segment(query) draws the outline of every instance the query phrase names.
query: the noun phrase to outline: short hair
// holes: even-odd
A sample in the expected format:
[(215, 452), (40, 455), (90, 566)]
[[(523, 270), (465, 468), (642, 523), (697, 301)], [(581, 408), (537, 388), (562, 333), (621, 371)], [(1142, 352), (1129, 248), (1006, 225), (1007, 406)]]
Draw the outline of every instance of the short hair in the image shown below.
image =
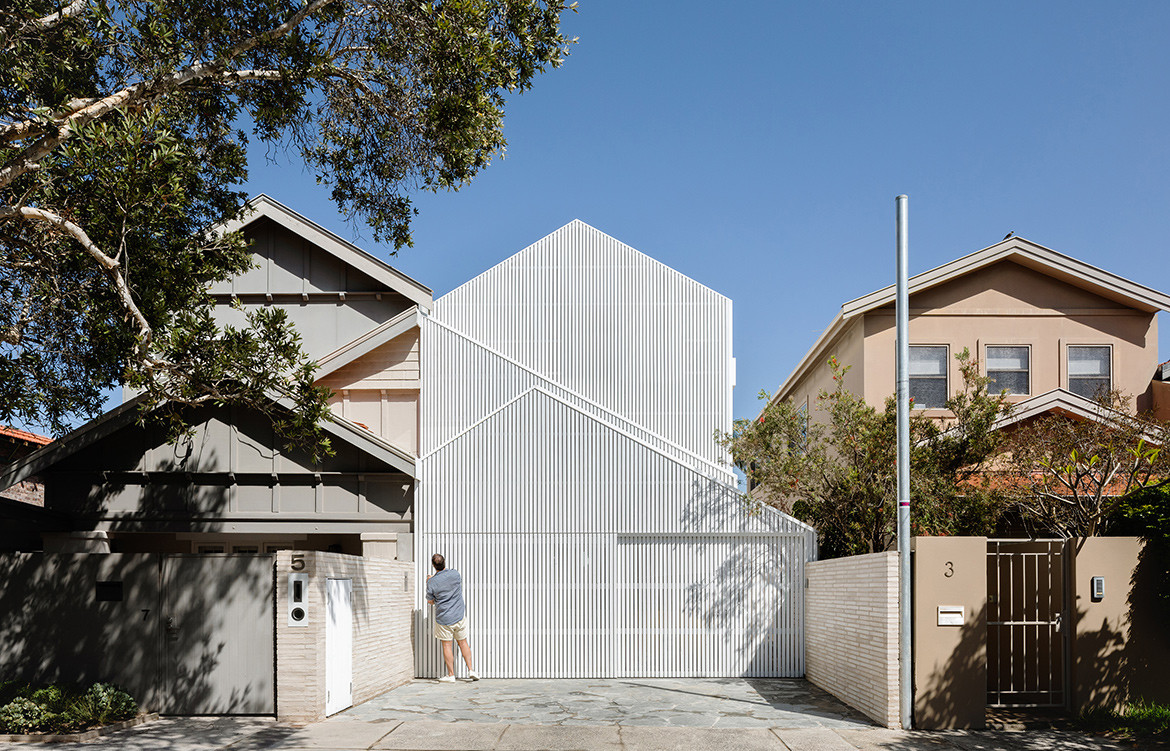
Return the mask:
[(445, 569), (445, 559), (443, 555), (436, 552), (432, 557), (431, 561), (433, 566), (437, 571), (441, 571)]

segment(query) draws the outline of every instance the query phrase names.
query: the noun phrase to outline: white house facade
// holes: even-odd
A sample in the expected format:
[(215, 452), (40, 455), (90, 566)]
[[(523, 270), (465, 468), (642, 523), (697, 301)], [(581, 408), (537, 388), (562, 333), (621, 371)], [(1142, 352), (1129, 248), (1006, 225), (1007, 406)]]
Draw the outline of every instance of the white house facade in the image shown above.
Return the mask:
[[(713, 433), (730, 428), (733, 373), (730, 300), (580, 221), (574, 221), (434, 302), (420, 324), (420, 454), (414, 518), (421, 593), (430, 553), (441, 552), (463, 575), (478, 671), (495, 677), (798, 676), (803, 674), (803, 565), (816, 554), (812, 529), (769, 508), (751, 509), (744, 504)], [(439, 676), (442, 662), (420, 593), (416, 667), (420, 676)]]

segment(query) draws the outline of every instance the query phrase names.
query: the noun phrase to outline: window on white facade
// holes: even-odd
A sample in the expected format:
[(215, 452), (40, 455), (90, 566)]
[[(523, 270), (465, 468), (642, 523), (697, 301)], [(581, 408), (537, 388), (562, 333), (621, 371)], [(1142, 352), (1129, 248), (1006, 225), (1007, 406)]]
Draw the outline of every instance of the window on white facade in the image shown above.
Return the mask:
[(944, 408), (947, 396), (947, 360), (948, 348), (944, 346), (930, 346), (912, 345), (910, 349), (909, 378), (910, 397), (914, 408)]
[(1067, 347), (1068, 365), (1068, 390), (1090, 399), (1096, 398), (1099, 394), (1111, 388), (1111, 348), (1107, 346), (1089, 346), (1071, 345)]
[(988, 346), (986, 350), (986, 371), (989, 379), (988, 392), (996, 394), (1005, 391), (1009, 394), (1018, 394), (1025, 395), (1030, 393), (1030, 348), (1026, 346)]

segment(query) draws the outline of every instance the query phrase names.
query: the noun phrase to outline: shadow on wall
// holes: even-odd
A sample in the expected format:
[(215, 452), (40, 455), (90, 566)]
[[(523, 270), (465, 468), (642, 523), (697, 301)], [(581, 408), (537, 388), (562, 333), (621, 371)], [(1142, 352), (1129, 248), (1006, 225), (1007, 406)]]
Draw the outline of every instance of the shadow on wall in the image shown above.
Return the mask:
[[(739, 491), (712, 480), (695, 481), (693, 493), (683, 513), (683, 528), (687, 533), (700, 535), (698, 540), (673, 545), (677, 555), (704, 562), (687, 583), (684, 601), (685, 613), (698, 620), (706, 631), (720, 631), (736, 655), (751, 655), (732, 668), (744, 677), (796, 677), (802, 675), (803, 633), (802, 610), (804, 540), (800, 538), (759, 536), (758, 532), (767, 531), (764, 523), (753, 516)], [(705, 533), (714, 533), (708, 538), (701, 537)]]
[(255, 572), (267, 563), (271, 581), (271, 558), (171, 558), (148, 554), (18, 554), (0, 557), (0, 615), (0, 677), (39, 683), (108, 681), (131, 692), (144, 710), (183, 714), (271, 712), (271, 669), (256, 681), (224, 679), (243, 650), (255, 650), (255, 646), (237, 635), (242, 618), (271, 640), (272, 607), (255, 585)]
[[(1167, 607), (1156, 595), (1165, 584), (1162, 580), (1165, 564), (1154, 545), (1142, 545), (1131, 575), (1124, 607), (1117, 614), (1107, 611), (1103, 614), (1092, 605), (1077, 606), (1077, 622), (1075, 686), (1076, 710), (1083, 711), (1101, 708), (1118, 709), (1138, 701), (1170, 704), (1170, 683), (1166, 679), (1170, 664), (1170, 643), (1167, 639)], [(1093, 572), (1085, 567), (1078, 584), (1085, 585)], [(1104, 604), (1109, 600), (1111, 584), (1107, 577)]]
[[(987, 685), (987, 614), (985, 605), (980, 612), (972, 614), (959, 629), (958, 645), (941, 664), (937, 663), (925, 672), (925, 680), (915, 679), (913, 725), (920, 729), (978, 728), (984, 727)], [(916, 640), (923, 636), (916, 634)]]
[(1129, 689), (1131, 699), (1140, 699), (1170, 706), (1170, 682), (1166, 678), (1170, 671), (1170, 641), (1167, 637), (1167, 625), (1170, 621), (1170, 599), (1159, 598), (1159, 593), (1167, 591), (1167, 583), (1163, 578), (1170, 567), (1170, 546), (1146, 542), (1141, 549), (1131, 580), (1131, 587), (1127, 601), (1129, 606), (1129, 638), (1127, 646)]

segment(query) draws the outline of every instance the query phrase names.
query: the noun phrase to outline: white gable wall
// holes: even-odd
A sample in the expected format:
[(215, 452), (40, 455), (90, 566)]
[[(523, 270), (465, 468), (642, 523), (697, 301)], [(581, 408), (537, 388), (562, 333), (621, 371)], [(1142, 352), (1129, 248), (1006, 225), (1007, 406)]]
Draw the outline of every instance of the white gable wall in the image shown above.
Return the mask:
[(433, 318), (664, 438), (716, 463), (725, 457), (711, 438), (715, 429), (730, 430), (732, 378), (731, 300), (582, 222), (576, 220), (435, 301)]

